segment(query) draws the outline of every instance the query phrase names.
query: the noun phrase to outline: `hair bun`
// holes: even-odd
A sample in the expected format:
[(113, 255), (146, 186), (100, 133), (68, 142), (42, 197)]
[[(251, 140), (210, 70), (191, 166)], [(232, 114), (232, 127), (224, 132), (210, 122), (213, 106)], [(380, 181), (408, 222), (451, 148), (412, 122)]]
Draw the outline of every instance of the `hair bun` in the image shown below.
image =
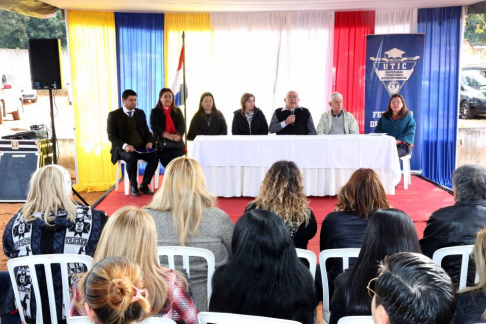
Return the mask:
[(125, 279), (112, 279), (108, 287), (107, 297), (107, 301), (108, 305), (112, 308), (117, 309), (122, 311), (128, 308), (132, 301), (134, 295), (134, 291), (131, 282)]

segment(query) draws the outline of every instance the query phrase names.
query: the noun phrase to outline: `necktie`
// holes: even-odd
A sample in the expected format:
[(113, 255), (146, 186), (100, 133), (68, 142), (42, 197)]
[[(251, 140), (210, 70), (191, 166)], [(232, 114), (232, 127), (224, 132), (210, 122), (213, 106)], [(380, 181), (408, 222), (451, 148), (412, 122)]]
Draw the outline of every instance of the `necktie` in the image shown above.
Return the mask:
[(127, 112), (129, 117), (131, 118), (133, 113), (133, 111), (128, 111), (130, 112)]

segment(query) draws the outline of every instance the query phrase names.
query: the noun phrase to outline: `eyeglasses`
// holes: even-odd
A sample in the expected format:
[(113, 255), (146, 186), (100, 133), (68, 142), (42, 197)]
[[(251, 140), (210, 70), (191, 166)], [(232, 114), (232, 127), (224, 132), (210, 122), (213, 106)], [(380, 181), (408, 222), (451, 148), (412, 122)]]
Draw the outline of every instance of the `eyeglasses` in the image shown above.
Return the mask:
[(374, 278), (370, 280), (366, 288), (367, 288), (368, 293), (371, 298), (374, 299), (372, 298), (376, 295), (378, 297), (379, 297), (371, 287), (371, 286), (373, 282), (373, 289), (374, 287), (374, 282), (379, 278)]
[(286, 99), (296, 99), (299, 97), (297, 95), (291, 96), (290, 95), (286, 97), (288, 98)]

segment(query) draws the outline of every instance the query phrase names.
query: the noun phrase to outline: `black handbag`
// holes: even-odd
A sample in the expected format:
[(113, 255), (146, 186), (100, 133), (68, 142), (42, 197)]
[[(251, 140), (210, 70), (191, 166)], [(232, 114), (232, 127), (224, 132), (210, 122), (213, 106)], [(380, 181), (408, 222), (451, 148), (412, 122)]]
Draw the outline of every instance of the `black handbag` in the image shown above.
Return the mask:
[(158, 149), (162, 149), (183, 148), (184, 146), (184, 142), (182, 139), (178, 142), (170, 140), (166, 138), (164, 138), (158, 137), (157, 142), (157, 147)]

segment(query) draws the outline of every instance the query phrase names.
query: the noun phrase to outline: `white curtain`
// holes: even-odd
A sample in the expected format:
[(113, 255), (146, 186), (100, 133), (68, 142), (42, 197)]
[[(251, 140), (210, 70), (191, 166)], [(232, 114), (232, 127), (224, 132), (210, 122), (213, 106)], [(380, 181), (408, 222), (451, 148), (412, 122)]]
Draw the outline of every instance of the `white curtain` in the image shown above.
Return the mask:
[(385, 34), (408, 33), (417, 33), (417, 9), (398, 9), (396, 10), (377, 10), (375, 16), (375, 34)]
[(328, 100), (332, 84), (332, 57), (334, 12), (304, 12), (290, 13), (284, 12), (270, 13), (260, 12), (258, 13), (218, 13), (210, 14), (213, 54), (212, 71), (211, 76), (199, 75), (199, 81), (208, 85), (208, 91), (213, 92), (217, 106), (224, 114), (228, 124), (228, 130), (230, 134), (234, 111), (240, 108), (240, 99), (243, 93), (248, 92), (255, 94), (256, 106), (262, 109), (269, 123), (275, 109), (284, 105), (284, 98), (288, 90), (296, 90), (301, 98), (300, 105), (310, 109), (316, 125), (321, 114), (328, 109)]

